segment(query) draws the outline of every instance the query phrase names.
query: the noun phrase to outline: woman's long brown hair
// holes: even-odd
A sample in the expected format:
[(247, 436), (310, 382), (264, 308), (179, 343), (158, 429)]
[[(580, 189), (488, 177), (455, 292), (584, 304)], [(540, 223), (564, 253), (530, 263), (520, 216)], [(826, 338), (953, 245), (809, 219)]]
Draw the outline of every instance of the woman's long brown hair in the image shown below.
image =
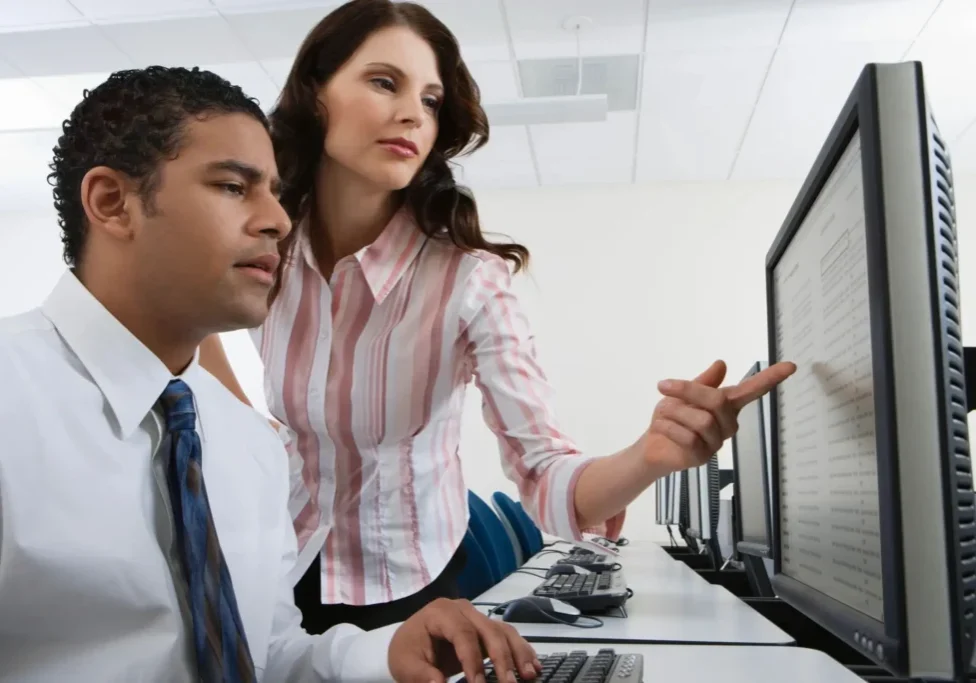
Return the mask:
[(407, 26), (427, 42), (436, 56), (445, 94), (438, 116), (439, 130), (432, 151), (404, 193), (404, 202), (409, 206), (420, 229), (430, 237), (447, 240), (464, 251), (486, 250), (512, 263), (516, 271), (528, 266), (529, 250), (519, 243), (490, 243), (483, 234), (472, 192), (456, 183), (447, 161), (454, 157), (477, 150), (488, 141), (489, 127), (476, 83), (461, 58), (458, 42), (448, 28), (425, 8), (415, 3), (384, 0), (352, 0), (327, 15), (304, 39), (279, 99), (270, 117), (277, 163), (283, 182), (281, 202), (297, 228), (280, 244), (284, 263), (290, 259), (298, 229), (312, 209), (316, 168), (324, 151), (325, 124), (318, 115), (316, 93), (374, 32), (392, 26)]

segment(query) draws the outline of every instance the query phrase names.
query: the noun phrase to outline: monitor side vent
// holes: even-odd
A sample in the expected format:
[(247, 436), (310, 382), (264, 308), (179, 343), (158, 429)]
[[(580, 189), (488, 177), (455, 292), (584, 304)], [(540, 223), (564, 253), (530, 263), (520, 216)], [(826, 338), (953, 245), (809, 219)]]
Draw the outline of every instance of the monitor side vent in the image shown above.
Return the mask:
[(947, 443), (949, 447), (947, 467), (957, 522), (956, 529), (961, 572), (959, 577), (963, 625), (966, 642), (971, 643), (976, 635), (976, 509), (974, 505), (973, 479), (968, 435), (965, 367), (961, 328), (957, 234), (953, 178), (948, 150), (937, 129), (934, 120), (930, 120), (932, 190), (935, 252), (942, 348), (944, 352), (943, 371), (945, 377), (948, 426)]
[(690, 521), (689, 506), (690, 502), (689, 495), (689, 477), (687, 471), (683, 471), (679, 473), (680, 481), (679, 489), (680, 491), (679, 520), (679, 529), (683, 531), (688, 528)]
[(719, 525), (720, 507), (720, 471), (717, 454), (713, 454), (709, 459), (706, 467), (709, 507), (710, 538), (716, 539)]

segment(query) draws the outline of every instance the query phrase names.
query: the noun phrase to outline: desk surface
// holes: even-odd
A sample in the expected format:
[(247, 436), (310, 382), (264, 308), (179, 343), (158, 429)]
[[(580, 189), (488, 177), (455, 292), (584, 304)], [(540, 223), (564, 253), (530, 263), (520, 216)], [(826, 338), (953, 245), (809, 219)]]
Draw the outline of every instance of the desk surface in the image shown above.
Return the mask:
[[(763, 683), (863, 683), (863, 680), (823, 653), (813, 650), (791, 647), (787, 648), (752, 646), (654, 645), (618, 644), (613, 646), (618, 654), (634, 653), (644, 655), (644, 682), (649, 683)], [(550, 644), (534, 645), (540, 654), (572, 650), (584, 650), (592, 654), (608, 644), (582, 643), (563, 648)]]
[[(629, 586), (635, 593), (626, 604), (627, 618), (606, 617), (599, 628), (580, 628), (572, 625), (537, 623), (512, 624), (525, 639), (535, 642), (659, 643), (757, 645), (791, 645), (795, 642), (789, 635), (722, 587), (710, 584), (681, 562), (673, 560), (662, 548), (641, 550), (627, 546), (619, 557)], [(542, 581), (542, 577), (518, 573), (510, 576), (475, 600), (475, 604), (488, 603), (482, 609), (528, 595)], [(550, 554), (532, 557), (525, 565), (532, 567), (546, 567), (559, 557)]]

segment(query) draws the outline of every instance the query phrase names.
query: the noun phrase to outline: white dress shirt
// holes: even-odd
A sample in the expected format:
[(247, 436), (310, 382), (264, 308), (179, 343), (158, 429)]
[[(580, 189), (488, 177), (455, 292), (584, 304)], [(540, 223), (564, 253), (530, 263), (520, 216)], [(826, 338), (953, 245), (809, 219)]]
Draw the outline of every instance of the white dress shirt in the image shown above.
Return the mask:
[[(165, 477), (168, 442), (157, 400), (173, 376), (160, 360), (131, 334), (68, 271), (40, 309), (0, 321), (0, 681), (49, 683), (64, 680), (104, 683), (111, 681), (187, 682), (195, 678), (195, 661)], [(300, 626), (300, 612), (294, 607), (291, 577), (298, 547), (288, 509), (289, 477), (286, 451), (266, 420), (236, 398), (194, 361), (181, 376), (194, 393), (203, 452), (203, 472), (221, 546), (228, 565), (258, 679), (274, 683), (294, 681), (389, 681), (386, 655), (395, 625), (367, 633), (346, 624), (320, 636), (309, 636)]]

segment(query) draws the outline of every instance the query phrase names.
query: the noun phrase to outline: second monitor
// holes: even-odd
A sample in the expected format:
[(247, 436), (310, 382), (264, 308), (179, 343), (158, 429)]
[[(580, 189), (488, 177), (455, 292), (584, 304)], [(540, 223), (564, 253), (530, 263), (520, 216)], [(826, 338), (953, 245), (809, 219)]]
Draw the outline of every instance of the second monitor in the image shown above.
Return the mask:
[(920, 63), (867, 65), (766, 259), (770, 361), (794, 360), (799, 370), (771, 394), (774, 584), (777, 594), (897, 675), (949, 680), (967, 679), (976, 633), (976, 526), (967, 423), (966, 371), (961, 333), (953, 180), (947, 152), (926, 101)]

